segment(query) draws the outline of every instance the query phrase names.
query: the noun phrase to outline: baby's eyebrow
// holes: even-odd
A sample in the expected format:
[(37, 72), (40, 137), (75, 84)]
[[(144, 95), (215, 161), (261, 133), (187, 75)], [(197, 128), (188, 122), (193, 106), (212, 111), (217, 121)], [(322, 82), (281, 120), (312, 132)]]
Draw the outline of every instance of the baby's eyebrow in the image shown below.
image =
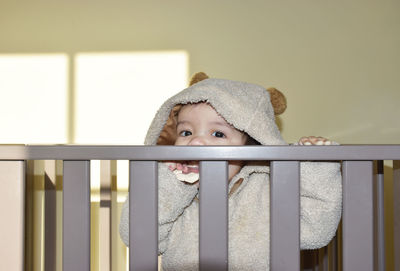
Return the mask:
[(209, 123), (211, 124), (221, 126), (227, 127), (229, 128), (233, 128), (233, 126), (226, 122), (222, 121), (213, 121)]
[(182, 121), (178, 121), (177, 123), (177, 127), (179, 125), (187, 124), (191, 122), (183, 120)]
[(213, 121), (209, 123), (212, 123), (210, 124), (222, 125), (226, 125), (228, 124), (222, 121)]

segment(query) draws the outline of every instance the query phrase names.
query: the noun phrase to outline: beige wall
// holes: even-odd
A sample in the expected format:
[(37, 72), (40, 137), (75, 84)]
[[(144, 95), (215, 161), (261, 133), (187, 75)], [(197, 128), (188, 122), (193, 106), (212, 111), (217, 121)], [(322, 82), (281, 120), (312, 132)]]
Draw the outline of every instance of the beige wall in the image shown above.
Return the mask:
[(253, 1), (225, 0), (213, 1), (205, 0), (198, 2), (178, 0), (158, 1), (44, 1), (25, 2), (0, 0), (0, 54), (27, 52), (31, 53), (64, 52), (71, 54), (76, 52), (109, 51), (187, 50), (190, 57), (190, 72), (205, 71), (212, 76), (249, 81), (267, 86), (275, 86), (286, 94), (289, 106), (287, 111), (281, 118), (284, 137), (291, 143), (303, 135), (323, 135), (343, 143), (400, 143), (400, 127), (396, 119), (400, 112), (400, 107), (396, 106), (400, 98), (400, 56), (399, 52), (400, 44), (400, 2), (392, 0), (375, 1), (369, 0), (335, 1)]

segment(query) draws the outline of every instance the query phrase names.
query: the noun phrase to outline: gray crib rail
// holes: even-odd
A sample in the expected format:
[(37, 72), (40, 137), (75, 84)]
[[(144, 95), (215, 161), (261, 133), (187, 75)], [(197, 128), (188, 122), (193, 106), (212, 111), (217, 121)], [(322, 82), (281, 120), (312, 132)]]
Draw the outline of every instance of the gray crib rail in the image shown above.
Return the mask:
[[(200, 213), (200, 270), (228, 270), (228, 265), (227, 168), (227, 160), (267, 160), (271, 162), (271, 270), (300, 270), (299, 229), (299, 211), (300, 207), (299, 192), (299, 161), (313, 160), (318, 161), (343, 161), (343, 211), (342, 224), (343, 270), (348, 271), (358, 270), (369, 271), (374, 270), (374, 245), (378, 246), (378, 258), (379, 270), (384, 270), (383, 191), (382, 170), (378, 170), (378, 217), (379, 240), (374, 242), (374, 186), (373, 161), (394, 160), (395, 187), (399, 188), (400, 176), (400, 145), (290, 146), (242, 146), (238, 147), (222, 146), (215, 147), (149, 146), (61, 146), (0, 146), (0, 174), (10, 161), (43, 160), (64, 160), (63, 225), (63, 270), (90, 270), (90, 191), (89, 160), (130, 160), (130, 270), (157, 270), (158, 263), (157, 252), (158, 247), (157, 182), (157, 161), (170, 160), (201, 160)], [(398, 228), (395, 232), (395, 250), (399, 244)], [(8, 253), (2, 252), (1, 259)]]

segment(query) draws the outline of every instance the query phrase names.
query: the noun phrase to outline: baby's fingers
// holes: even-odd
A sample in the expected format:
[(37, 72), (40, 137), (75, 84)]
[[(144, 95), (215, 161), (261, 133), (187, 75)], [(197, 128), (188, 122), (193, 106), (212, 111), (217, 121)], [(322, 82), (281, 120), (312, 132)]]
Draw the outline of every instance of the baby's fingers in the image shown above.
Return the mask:
[(169, 170), (174, 171), (176, 168), (177, 170), (177, 163), (169, 162), (167, 163), (166, 163), (168, 167)]
[(168, 167), (171, 171), (178, 170), (183, 171), (181, 172), (186, 173), (190, 172), (188, 170), (188, 166), (186, 164), (178, 163), (168, 163)]

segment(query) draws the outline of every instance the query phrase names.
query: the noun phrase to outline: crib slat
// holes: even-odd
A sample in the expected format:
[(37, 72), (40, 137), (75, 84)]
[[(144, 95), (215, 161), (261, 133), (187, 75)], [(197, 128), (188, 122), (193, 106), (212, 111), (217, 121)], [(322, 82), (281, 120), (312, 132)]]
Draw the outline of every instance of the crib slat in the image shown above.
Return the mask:
[(350, 271), (355, 270), (372, 271), (374, 268), (374, 253), (373, 248), (374, 246), (373, 237), (373, 161), (345, 161), (343, 164), (343, 223), (342, 227), (343, 237), (342, 243), (343, 247), (343, 271)]
[(90, 166), (89, 161), (64, 161), (63, 171), (63, 258), (63, 271), (90, 270)]
[(56, 187), (57, 183), (56, 168), (56, 160), (45, 160), (44, 163), (44, 187), (45, 191), (44, 210), (44, 226), (45, 230), (44, 243), (44, 270), (56, 270), (57, 266), (56, 259), (57, 261), (57, 204)]
[[(394, 200), (393, 198), (394, 203), (393, 207), (394, 223), (394, 255), (400, 255), (400, 196), (399, 198), (400, 192), (400, 160), (397, 160), (393, 161), (393, 186)], [(394, 258), (394, 266), (395, 264), (394, 270), (396, 271), (400, 271), (400, 257), (396, 256)]]
[(129, 260), (130, 270), (157, 270), (158, 266), (158, 178), (158, 163), (154, 161), (130, 161), (129, 188), (130, 192), (129, 194), (130, 226), (129, 230), (130, 234), (129, 241), (130, 245), (129, 254)]
[(294, 161), (276, 161), (271, 163), (270, 205), (270, 264), (271, 270), (300, 270), (300, 214), (300, 166), (299, 162)]
[(376, 210), (376, 238), (375, 242), (377, 242), (375, 264), (378, 270), (386, 270), (385, 263), (385, 234), (384, 211), (384, 161), (380, 160), (374, 163), (375, 190), (376, 190), (375, 196), (376, 196), (375, 206)]
[(0, 224), (0, 238), (1, 242), (0, 251), (0, 270), (16, 270), (20, 271), (24, 270), (24, 206), (25, 202), (24, 198), (25, 186), (25, 182), (24, 171), (25, 165), (23, 161), (0, 161), (0, 214), (2, 218), (2, 222)]
[(224, 161), (202, 161), (200, 164), (200, 174), (201, 178), (200, 185), (200, 202), (199, 243), (199, 250), (200, 270), (228, 270), (228, 203), (227, 199), (228, 191), (228, 164)]

